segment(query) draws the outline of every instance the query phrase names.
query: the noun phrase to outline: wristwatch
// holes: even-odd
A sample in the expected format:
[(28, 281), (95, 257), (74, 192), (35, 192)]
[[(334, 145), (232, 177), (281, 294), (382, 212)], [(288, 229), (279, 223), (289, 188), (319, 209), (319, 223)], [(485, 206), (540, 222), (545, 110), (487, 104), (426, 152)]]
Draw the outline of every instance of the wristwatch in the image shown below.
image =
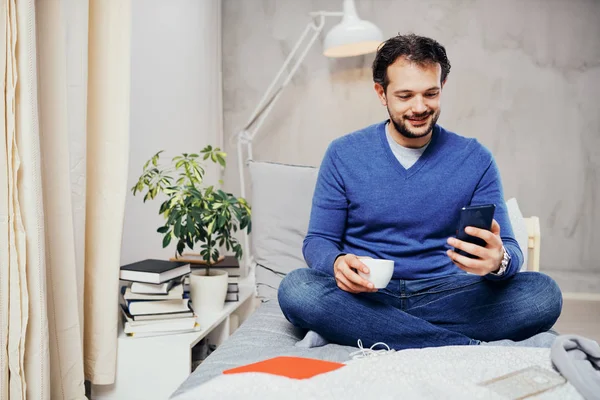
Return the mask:
[(506, 271), (511, 258), (509, 254), (503, 246), (503, 257), (498, 270), (493, 272), (490, 272), (491, 275), (498, 276), (503, 276)]

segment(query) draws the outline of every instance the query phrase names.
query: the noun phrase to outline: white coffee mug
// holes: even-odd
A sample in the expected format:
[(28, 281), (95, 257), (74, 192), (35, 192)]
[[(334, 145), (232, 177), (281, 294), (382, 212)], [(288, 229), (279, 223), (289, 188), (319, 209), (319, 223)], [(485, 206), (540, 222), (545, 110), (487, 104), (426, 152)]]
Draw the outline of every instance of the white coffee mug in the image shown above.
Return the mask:
[(359, 270), (358, 271), (359, 275), (370, 282), (373, 283), (374, 287), (379, 289), (387, 287), (392, 277), (394, 269), (394, 260), (381, 259), (362, 258), (359, 260), (369, 268), (369, 273), (366, 274)]

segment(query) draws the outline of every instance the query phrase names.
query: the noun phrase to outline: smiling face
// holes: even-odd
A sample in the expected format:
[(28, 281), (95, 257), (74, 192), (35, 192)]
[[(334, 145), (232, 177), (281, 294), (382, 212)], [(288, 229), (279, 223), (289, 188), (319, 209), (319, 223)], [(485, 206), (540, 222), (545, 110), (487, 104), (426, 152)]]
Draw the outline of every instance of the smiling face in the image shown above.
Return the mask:
[(443, 85), (441, 81), (442, 70), (439, 63), (428, 63), (424, 64), (411, 62), (404, 57), (400, 57), (387, 67), (388, 86), (384, 88), (380, 83), (375, 83), (375, 89), (382, 103), (387, 109), (395, 131), (399, 134), (394, 138), (402, 145), (409, 147), (421, 147), (429, 141), (433, 128), (440, 116), (440, 98)]

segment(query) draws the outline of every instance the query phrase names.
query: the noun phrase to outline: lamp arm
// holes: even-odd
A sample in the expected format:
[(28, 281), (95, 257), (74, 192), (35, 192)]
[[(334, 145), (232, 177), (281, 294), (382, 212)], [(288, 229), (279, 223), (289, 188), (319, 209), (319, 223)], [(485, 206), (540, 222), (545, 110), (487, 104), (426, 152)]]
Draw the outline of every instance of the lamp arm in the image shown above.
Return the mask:
[[(243, 147), (246, 145), (248, 159), (252, 159), (252, 141), (284, 89), (289, 83), (324, 27), (326, 12), (310, 13), (314, 17), (319, 17), (319, 21), (316, 25), (314, 20), (308, 23), (306, 27), (274, 79), (269, 86), (244, 128), (234, 135), (233, 137), (237, 139), (238, 165), (241, 188), (241, 196), (245, 198), (245, 185)], [(269, 95), (286, 70), (293, 58), (311, 30), (313, 30), (313, 34), (306, 45), (290, 71), (281, 85), (269, 99)], [(256, 123), (253, 130), (249, 128)]]
[(301, 45), (304, 41), (312, 29), (314, 31), (313, 35), (301, 55), (288, 75), (282, 86), (286, 86), (289, 81), (296, 71), (299, 65), (305, 57), (308, 51), (322, 30), (324, 25), (324, 20), (325, 16), (316, 14), (321, 19), (317, 25), (314, 21), (309, 22), (294, 46), (275, 77), (272, 81), (255, 108), (243, 130), (247, 130), (273, 100), (279, 90), (268, 100), (269, 96), (277, 83), (287, 69)]
[(276, 92), (260, 113), (260, 118), (250, 136), (250, 140), (253, 140), (266, 118), (271, 111), (274, 105), (280, 96), (283, 90), (289, 83), (297, 71), (300, 65), (303, 61), (322, 30), (324, 23), (319, 24), (321, 25), (314, 27), (315, 31), (299, 57), (298, 58), (281, 86)]
[(314, 12), (310, 12), (309, 15), (313, 17), (317, 17), (324, 16), (324, 17), (329, 16), (335, 16), (342, 17), (344, 16), (344, 12), (339, 12), (321, 11), (318, 11)]
[[(245, 126), (237, 133), (232, 137), (237, 139), (238, 170), (240, 182), (240, 189), (241, 197), (246, 197), (245, 171), (244, 172), (245, 161), (252, 158), (252, 142), (258, 131), (271, 111), (284, 89), (289, 83), (308, 53), (314, 43), (323, 29), (326, 16), (336, 16), (343, 15), (343, 13), (316, 12), (309, 15), (314, 18), (318, 18), (318, 24), (313, 20), (309, 22), (280, 69), (262, 97)], [(296, 54), (312, 29), (313, 33), (305, 47), (280, 86), (271, 94), (273, 90), (284, 74)], [(243, 242), (246, 265), (250, 267), (250, 252), (249, 237), (247, 233), (243, 231)], [(246, 151), (246, 159), (244, 156), (244, 146)], [(254, 128), (251, 131), (251, 126), (255, 124)]]

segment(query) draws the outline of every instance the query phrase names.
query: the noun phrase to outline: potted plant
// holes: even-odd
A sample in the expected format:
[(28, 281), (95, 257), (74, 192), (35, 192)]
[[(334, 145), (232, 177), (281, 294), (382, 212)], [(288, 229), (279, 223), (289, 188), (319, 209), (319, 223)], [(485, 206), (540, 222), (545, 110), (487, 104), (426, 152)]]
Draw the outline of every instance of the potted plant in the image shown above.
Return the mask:
[[(226, 153), (209, 145), (198, 153), (186, 153), (173, 157), (171, 161), (165, 165), (160, 165), (161, 150), (150, 158), (143, 166), (143, 172), (132, 190), (133, 194), (144, 193), (143, 202), (154, 199), (161, 193), (166, 196), (159, 209), (159, 213), (165, 217), (165, 223), (156, 230), (163, 235), (162, 246), (167, 247), (173, 240), (177, 241), (175, 255), (180, 257), (186, 247), (192, 250), (197, 243), (201, 244), (199, 253), (206, 265), (205, 271), (196, 271), (190, 276), (190, 280), (199, 281), (205, 276), (203, 287), (206, 286), (202, 298), (195, 301), (193, 282), (190, 282), (193, 305), (196, 311), (211, 299), (215, 300), (215, 307), (221, 308), (226, 297), (227, 285), (227, 275), (225, 271), (211, 270), (212, 266), (219, 260), (220, 248), (225, 247), (226, 251), (231, 251), (240, 260), (242, 256), (242, 246), (234, 236), (235, 232), (246, 229), (249, 234), (251, 230), (251, 208), (245, 199), (203, 184), (205, 173), (203, 162), (209, 160), (223, 168), (226, 167)], [(208, 296), (207, 292), (210, 287), (224, 291)], [(210, 278), (210, 282), (205, 281)]]

